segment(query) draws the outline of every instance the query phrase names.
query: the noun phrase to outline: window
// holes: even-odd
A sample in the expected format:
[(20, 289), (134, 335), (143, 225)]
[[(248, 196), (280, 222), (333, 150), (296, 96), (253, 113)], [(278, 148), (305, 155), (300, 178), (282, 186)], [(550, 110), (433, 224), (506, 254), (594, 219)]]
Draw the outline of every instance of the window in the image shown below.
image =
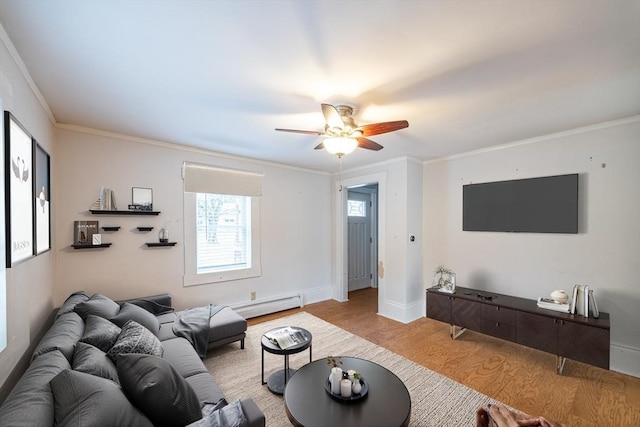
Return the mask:
[(237, 269), (251, 267), (251, 198), (243, 196), (196, 193), (196, 236), (197, 254), (196, 269), (198, 274)]
[(214, 168), (208, 166), (184, 163), (184, 186), (185, 262), (184, 285), (189, 286), (261, 276), (259, 231), (261, 183), (262, 174)]
[(348, 216), (361, 217), (366, 217), (366, 205), (365, 201), (357, 200), (348, 200), (347, 208), (348, 210)]

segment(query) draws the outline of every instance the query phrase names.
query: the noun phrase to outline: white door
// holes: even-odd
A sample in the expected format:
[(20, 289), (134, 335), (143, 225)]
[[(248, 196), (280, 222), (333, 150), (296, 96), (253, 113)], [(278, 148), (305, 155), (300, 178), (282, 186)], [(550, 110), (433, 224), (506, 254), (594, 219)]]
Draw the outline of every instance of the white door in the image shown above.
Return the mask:
[(351, 291), (361, 289), (372, 286), (373, 277), (371, 265), (373, 238), (371, 228), (371, 212), (372, 208), (371, 197), (371, 193), (349, 190), (348, 195), (348, 207), (347, 211), (348, 219), (348, 290)]

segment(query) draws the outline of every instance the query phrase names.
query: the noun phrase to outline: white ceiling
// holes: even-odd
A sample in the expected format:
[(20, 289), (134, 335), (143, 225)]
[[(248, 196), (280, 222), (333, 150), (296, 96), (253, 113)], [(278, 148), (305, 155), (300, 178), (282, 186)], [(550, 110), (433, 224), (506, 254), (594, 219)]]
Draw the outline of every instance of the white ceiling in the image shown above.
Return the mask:
[(378, 152), (359, 149), (342, 159), (346, 169), (404, 156), (426, 160), (640, 114), (640, 0), (478, 1), (144, 1), (0, 0), (0, 20), (49, 106), (57, 122), (191, 146), (319, 170), (337, 171), (338, 160), (326, 152), (312, 150), (320, 141), (319, 137), (273, 131), (275, 127), (322, 131), (324, 122), (319, 103), (347, 104), (355, 107), (358, 124), (407, 119), (410, 128), (370, 138), (386, 147)]

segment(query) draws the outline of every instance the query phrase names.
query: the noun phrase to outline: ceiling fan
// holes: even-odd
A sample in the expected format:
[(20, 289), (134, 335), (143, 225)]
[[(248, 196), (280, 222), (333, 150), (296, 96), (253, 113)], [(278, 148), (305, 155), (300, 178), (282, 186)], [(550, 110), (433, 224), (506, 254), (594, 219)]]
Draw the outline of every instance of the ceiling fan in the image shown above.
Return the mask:
[(371, 136), (386, 133), (409, 127), (407, 120), (376, 123), (360, 126), (357, 125), (353, 116), (353, 108), (346, 105), (340, 105), (334, 106), (330, 104), (322, 104), (322, 110), (326, 123), (323, 131), (312, 131), (276, 128), (275, 131), (280, 131), (322, 136), (326, 137), (323, 142), (317, 145), (314, 149), (326, 149), (327, 151), (340, 157), (351, 152), (357, 147), (376, 151), (381, 150), (383, 146), (367, 138)]

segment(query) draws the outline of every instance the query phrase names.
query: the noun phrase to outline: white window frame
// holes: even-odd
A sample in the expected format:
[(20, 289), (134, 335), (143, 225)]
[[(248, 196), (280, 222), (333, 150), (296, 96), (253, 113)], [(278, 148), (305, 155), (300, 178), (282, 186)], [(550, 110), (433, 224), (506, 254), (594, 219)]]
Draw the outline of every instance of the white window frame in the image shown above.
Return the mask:
[[(191, 191), (186, 188), (183, 194), (184, 232), (184, 267), (183, 286), (195, 286), (257, 277), (261, 277), (260, 220), (260, 203), (261, 189), (252, 185), (249, 191), (245, 181), (255, 179), (257, 174), (245, 173), (241, 171), (225, 170), (204, 165), (190, 164), (185, 163), (185, 168), (190, 167), (195, 168), (195, 181), (188, 184)], [(241, 268), (197, 274), (197, 226), (196, 222), (197, 210), (197, 192), (201, 193), (220, 194), (229, 194), (251, 197), (251, 267)], [(206, 188), (209, 173), (214, 174), (216, 178), (223, 179), (216, 179), (214, 185), (219, 187), (238, 189), (226, 192), (220, 191), (202, 191), (204, 184)]]

